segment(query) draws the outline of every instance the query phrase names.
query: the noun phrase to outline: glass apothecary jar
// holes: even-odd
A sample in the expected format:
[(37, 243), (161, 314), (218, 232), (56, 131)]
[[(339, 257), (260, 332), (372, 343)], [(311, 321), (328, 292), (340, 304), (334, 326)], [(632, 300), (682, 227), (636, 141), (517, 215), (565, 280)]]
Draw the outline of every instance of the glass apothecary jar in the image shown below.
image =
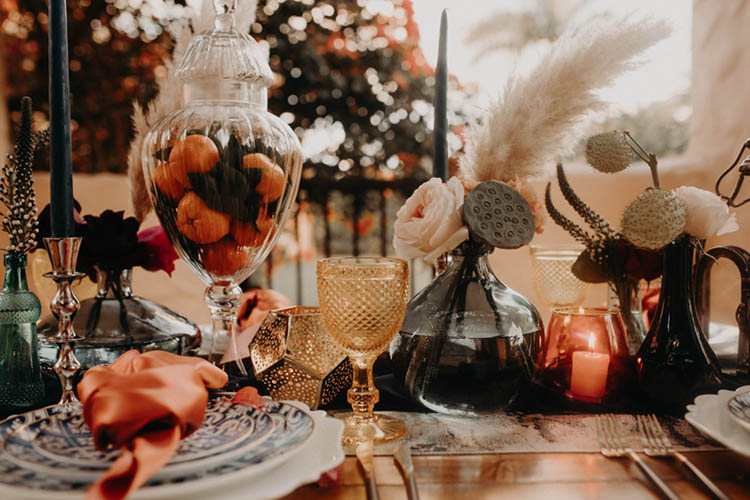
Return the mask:
[(265, 53), (253, 38), (233, 28), (233, 1), (216, 1), (217, 13), (214, 29), (194, 36), (177, 70), (177, 77), (184, 82), (184, 107), (156, 122), (145, 138), (142, 151), (144, 173), (157, 215), (170, 241), (180, 256), (207, 285), (205, 297), (212, 314), (214, 331), (211, 358), (216, 360), (234, 337), (234, 323), (241, 292), (238, 285), (258, 267), (273, 247), (289, 215), (297, 194), (302, 166), (301, 146), (297, 137), (287, 124), (267, 110), (268, 90), (273, 78)]

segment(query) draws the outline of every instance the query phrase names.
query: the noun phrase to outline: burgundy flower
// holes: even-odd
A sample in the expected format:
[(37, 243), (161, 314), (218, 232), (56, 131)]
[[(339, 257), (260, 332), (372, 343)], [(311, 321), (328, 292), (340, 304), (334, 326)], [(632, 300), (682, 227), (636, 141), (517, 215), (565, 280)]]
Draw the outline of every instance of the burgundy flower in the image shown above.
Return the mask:
[(161, 226), (155, 226), (142, 230), (137, 235), (138, 242), (143, 250), (144, 259), (141, 266), (150, 271), (157, 271), (162, 270), (171, 276), (175, 268), (174, 261), (178, 259), (178, 256), (169, 242), (164, 230)]
[(143, 252), (139, 245), (137, 234), (139, 223), (134, 217), (124, 217), (124, 211), (105, 210), (98, 216), (86, 215), (86, 233), (82, 242), (78, 263), (78, 268), (81, 272), (85, 272), (91, 276), (95, 275), (94, 267), (108, 271), (116, 271), (141, 265), (143, 258)]
[(661, 250), (654, 250), (639, 248), (622, 238), (618, 242), (618, 257), (623, 266), (624, 273), (628, 278), (636, 280), (642, 279), (650, 281), (662, 275), (662, 254)]

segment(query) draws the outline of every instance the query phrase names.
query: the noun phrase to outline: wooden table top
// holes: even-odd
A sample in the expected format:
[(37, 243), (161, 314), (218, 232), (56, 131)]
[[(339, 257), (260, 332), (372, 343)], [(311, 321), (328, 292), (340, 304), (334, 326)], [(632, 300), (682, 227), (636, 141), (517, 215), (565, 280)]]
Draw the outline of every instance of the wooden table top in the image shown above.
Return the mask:
[[(585, 499), (658, 499), (658, 495), (627, 458), (609, 459), (597, 453), (500, 453), (479, 455), (426, 455), (413, 457), (418, 486), (421, 500), (541, 499), (546, 500)], [(733, 499), (750, 499), (750, 459), (729, 451), (701, 451), (684, 454)], [(341, 484), (333, 487), (303, 486), (283, 500), (364, 500), (366, 495), (356, 458), (348, 455), (343, 464)], [(669, 458), (646, 458), (648, 462), (656, 471), (683, 499), (702, 499), (709, 498), (681, 465)], [(407, 499), (402, 480), (391, 456), (375, 456), (375, 472), (381, 500)]]

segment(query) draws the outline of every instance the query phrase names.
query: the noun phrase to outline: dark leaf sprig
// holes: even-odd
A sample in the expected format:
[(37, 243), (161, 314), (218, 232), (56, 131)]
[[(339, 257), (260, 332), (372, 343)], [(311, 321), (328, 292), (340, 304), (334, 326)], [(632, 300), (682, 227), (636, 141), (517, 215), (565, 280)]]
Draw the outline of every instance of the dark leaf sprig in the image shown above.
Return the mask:
[(562, 165), (558, 163), (557, 168), (559, 186), (566, 200), (594, 231), (593, 235), (588, 233), (571, 220), (565, 216), (553, 205), (550, 193), (551, 186), (548, 182), (545, 197), (545, 204), (548, 212), (555, 223), (559, 225), (586, 247), (588, 257), (595, 263), (601, 266), (606, 266), (610, 257), (608, 250), (611, 242), (619, 239), (620, 235), (607, 221), (582, 201), (569, 184), (565, 175)]
[(610, 239), (619, 238), (621, 235), (601, 216), (592, 209), (574, 192), (567, 179), (562, 164), (558, 164), (557, 167), (558, 180), (561, 191), (566, 200), (591, 228), (595, 230), (597, 234)]
[(593, 242), (592, 236), (560, 212), (554, 205), (551, 198), (551, 183), (548, 183), (545, 192), (545, 205), (548, 212), (553, 221), (568, 232), (573, 238), (588, 248)]
[(1, 225), (3, 230), (10, 236), (10, 245), (6, 248), (8, 252), (24, 254), (36, 246), (36, 240), (38, 233), (38, 214), (32, 176), (32, 165), (35, 151), (39, 146), (48, 142), (49, 136), (48, 131), (33, 133), (31, 98), (24, 96), (22, 103), (20, 128), (13, 154), (8, 154), (8, 161), (2, 168), (2, 172), (0, 176), (0, 202), (5, 207), (0, 213), (3, 218)]

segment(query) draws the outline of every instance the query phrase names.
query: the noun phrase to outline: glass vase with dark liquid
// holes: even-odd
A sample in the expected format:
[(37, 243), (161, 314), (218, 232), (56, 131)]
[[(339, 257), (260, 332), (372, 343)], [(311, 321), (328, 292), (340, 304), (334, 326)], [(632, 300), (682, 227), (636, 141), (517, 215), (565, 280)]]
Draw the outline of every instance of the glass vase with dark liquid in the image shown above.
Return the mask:
[(447, 269), (410, 301), (402, 327), (389, 349), (396, 376), (413, 398), (428, 408), (445, 414), (472, 415), (508, 407), (529, 384), (536, 373), (543, 342), (543, 323), (535, 307), (526, 299), (502, 283), (491, 271), (487, 259), (491, 247), (468, 241), (448, 254)]

